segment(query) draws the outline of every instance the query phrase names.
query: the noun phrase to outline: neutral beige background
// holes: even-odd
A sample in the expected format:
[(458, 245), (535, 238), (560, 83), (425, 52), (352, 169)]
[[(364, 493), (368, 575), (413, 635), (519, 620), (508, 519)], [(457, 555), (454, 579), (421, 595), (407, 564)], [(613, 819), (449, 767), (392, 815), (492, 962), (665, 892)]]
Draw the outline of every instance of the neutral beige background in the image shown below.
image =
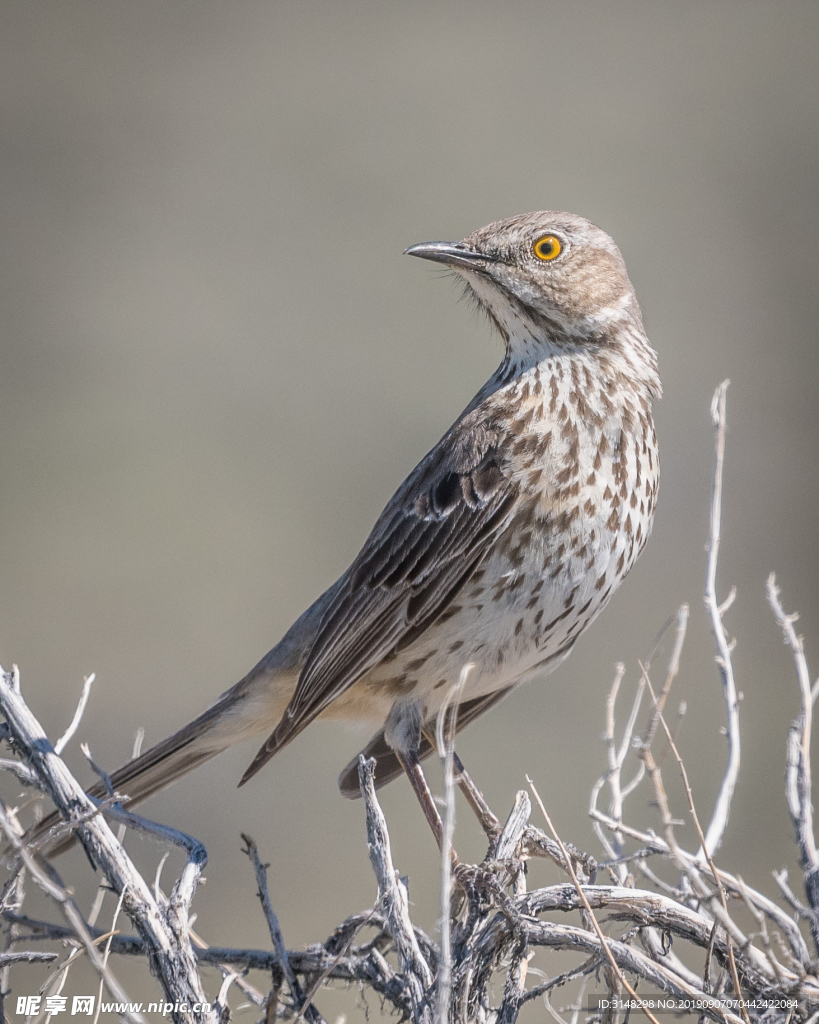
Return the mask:
[[(631, 685), (659, 627), (686, 600), (693, 619), (675, 699), (689, 703), (679, 738), (706, 818), (724, 763), (723, 710), (702, 601), (712, 448), (708, 406), (716, 383), (731, 376), (721, 593), (737, 583), (739, 598), (728, 616), (743, 707), (744, 768), (722, 859), (745, 877), (770, 889), (769, 870), (794, 860), (782, 789), (784, 740), (797, 701), (793, 669), (764, 601), (765, 575), (777, 570), (788, 607), (801, 610), (809, 655), (819, 664), (818, 445), (817, 7), (814, 3), (446, 3), (6, 2), (0, 8), (2, 341), (0, 380), (0, 662), (21, 665), (26, 697), (54, 736), (67, 724), (85, 672), (99, 677), (71, 761), (85, 777), (79, 739), (110, 769), (123, 760), (141, 723), (151, 743), (182, 723), (243, 674), (351, 559), (392, 490), (462, 408), (499, 359), (500, 345), (445, 278), (400, 253), (413, 242), (458, 238), (492, 219), (538, 208), (571, 209), (609, 229), (623, 249), (660, 361), (666, 394), (657, 411), (663, 478), (654, 538), (611, 606), (555, 676), (520, 692), (465, 734), (460, 750), (500, 814), (529, 773), (538, 781), (564, 836), (597, 851), (585, 813), (588, 789), (602, 768), (603, 701), (616, 660), (625, 660)], [(373, 899), (361, 807), (337, 796), (335, 775), (364, 738), (319, 723), (242, 790), (234, 787), (255, 748), (231, 752), (148, 805), (149, 813), (197, 834), (210, 850), (209, 882), (196, 899), (201, 933), (213, 944), (268, 944), (238, 831), (251, 830), (269, 863), (273, 898), (289, 945), (322, 939), (342, 917)], [(384, 793), (398, 866), (410, 875), (414, 914), (431, 930), (435, 922), (437, 856), (408, 787), (399, 782)], [(80, 855), (62, 864), (87, 907), (94, 879)], [(466, 856), (482, 854), (477, 826), (462, 813), (455, 842)], [(657, 826), (647, 794), (632, 801), (632, 822)], [(135, 997), (150, 998), (153, 982), (120, 967)], [(323, 1008), (360, 1014), (349, 995), (324, 997)], [(151, 874), (159, 851), (132, 841)], [(536, 866), (532, 884), (556, 877)]]

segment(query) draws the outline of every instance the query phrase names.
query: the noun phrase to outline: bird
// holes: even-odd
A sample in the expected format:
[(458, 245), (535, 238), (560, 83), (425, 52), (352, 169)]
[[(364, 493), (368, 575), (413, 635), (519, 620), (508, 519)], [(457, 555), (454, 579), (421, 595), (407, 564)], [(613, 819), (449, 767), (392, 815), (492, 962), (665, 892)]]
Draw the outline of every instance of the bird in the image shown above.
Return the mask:
[[(283, 637), (247, 674), (194, 720), (111, 775), (111, 784), (135, 805), (234, 744), (266, 732), (267, 737), (239, 782), (243, 785), (317, 718), (368, 723), (375, 733), (362, 753), (374, 758), (377, 787), (406, 772), (434, 830), (436, 814), (419, 763), (433, 751), (435, 718), (456, 691), (458, 704), (450, 712), (455, 730), (461, 729), (524, 682), (553, 671), (567, 656), (634, 565), (651, 532), (659, 484), (659, 458), (651, 407), (662, 394), (656, 354), (645, 335), (641, 311), (621, 253), (610, 236), (585, 218), (565, 212), (539, 211), (496, 221), (458, 241), (411, 245), (404, 253), (441, 265), (457, 277), (504, 342), (500, 365), (442, 437), (399, 486), (348, 569), (295, 622)], [(357, 757), (341, 773), (338, 786), (345, 797), (359, 796)], [(101, 784), (89, 793), (105, 796)]]

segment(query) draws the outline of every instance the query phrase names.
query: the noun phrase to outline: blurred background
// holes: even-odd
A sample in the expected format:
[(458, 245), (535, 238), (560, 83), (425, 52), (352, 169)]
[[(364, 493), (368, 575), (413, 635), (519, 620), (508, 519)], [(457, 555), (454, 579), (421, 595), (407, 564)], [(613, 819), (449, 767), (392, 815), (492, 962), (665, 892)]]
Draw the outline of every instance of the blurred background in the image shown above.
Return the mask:
[[(20, 664), (25, 697), (54, 738), (67, 726), (86, 673), (98, 678), (68, 762), (88, 781), (80, 741), (111, 771), (127, 758), (139, 724), (152, 744), (182, 724), (244, 674), (351, 560), (395, 487), (438, 438), (501, 359), (500, 342), (439, 273), (400, 254), (412, 242), (459, 238), (489, 221), (537, 208), (572, 210), (603, 226), (621, 246), (659, 357), (666, 394), (656, 411), (664, 477), (653, 537), (636, 569), (568, 662), (549, 678), (521, 690), (464, 734), (459, 750), (501, 818), (530, 773), (563, 837), (599, 854), (586, 814), (589, 787), (604, 769), (604, 702), (617, 660), (626, 663), (625, 701), (658, 631), (683, 601), (691, 604), (691, 627), (671, 705), (688, 702), (678, 736), (703, 818), (708, 818), (725, 763), (724, 708), (702, 599), (713, 452), (709, 405), (716, 384), (731, 377), (720, 595), (739, 587), (727, 620), (743, 702), (743, 769), (720, 862), (771, 893), (770, 870), (795, 862), (782, 785), (786, 732), (799, 698), (791, 660), (765, 602), (765, 576), (776, 570), (788, 610), (798, 609), (814, 671), (819, 663), (817, 271), (819, 267), (817, 9), (816, 4), (530, 2), (91, 2), (4, 2), (0, 11), (2, 342), (0, 366), (0, 662)], [(197, 929), (212, 945), (270, 945), (238, 833), (250, 830), (269, 864), (272, 898), (289, 947), (322, 940), (343, 917), (370, 904), (376, 892), (367, 857), (362, 806), (339, 797), (335, 776), (367, 737), (317, 723), (241, 791), (235, 786), (257, 745), (231, 751), (145, 806), (147, 814), (196, 834), (209, 849), (208, 884), (196, 895)], [(383, 791), (397, 865), (408, 876), (416, 921), (435, 931), (438, 856), (407, 783)], [(59, 864), (87, 911), (97, 881), (80, 854)], [(483, 856), (478, 826), (462, 806), (454, 842), (465, 857)], [(152, 998), (156, 984), (134, 965), (116, 965), (133, 998)], [(660, 826), (647, 791), (639, 791), (628, 814), (634, 826)], [(359, 1020), (354, 993), (329, 994), (318, 1005)], [(130, 847), (151, 878), (159, 850), (132, 837)], [(15, 992), (35, 991), (43, 969), (21, 974)], [(530, 885), (558, 880), (550, 867), (535, 865)], [(687, 817), (668, 762), (676, 814)]]

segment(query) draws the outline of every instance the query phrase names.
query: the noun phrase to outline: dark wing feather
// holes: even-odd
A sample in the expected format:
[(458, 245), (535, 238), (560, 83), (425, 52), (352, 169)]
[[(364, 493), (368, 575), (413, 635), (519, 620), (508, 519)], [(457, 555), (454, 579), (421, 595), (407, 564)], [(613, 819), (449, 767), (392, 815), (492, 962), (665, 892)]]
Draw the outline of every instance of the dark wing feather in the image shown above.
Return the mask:
[(519, 501), (519, 491), (506, 470), (503, 439), (498, 428), (482, 423), (477, 409), (458, 423), (413, 471), (385, 509), (327, 609), (284, 717), (245, 773), (244, 782), (331, 703), (388, 654), (411, 643), (428, 628), (448, 606), (508, 524)]

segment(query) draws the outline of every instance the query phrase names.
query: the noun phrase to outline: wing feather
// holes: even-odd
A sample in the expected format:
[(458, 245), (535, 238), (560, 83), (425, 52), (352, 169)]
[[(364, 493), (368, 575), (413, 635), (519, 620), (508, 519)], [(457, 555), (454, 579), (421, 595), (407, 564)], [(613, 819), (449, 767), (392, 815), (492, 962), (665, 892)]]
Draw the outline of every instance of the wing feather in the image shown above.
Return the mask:
[(407, 646), (436, 621), (449, 605), (506, 528), (520, 502), (520, 491), (506, 468), (502, 431), (479, 422), (479, 409), (459, 422), (412, 472), (385, 509), (327, 609), (284, 717), (245, 773), (244, 782), (331, 703), (388, 654)]

